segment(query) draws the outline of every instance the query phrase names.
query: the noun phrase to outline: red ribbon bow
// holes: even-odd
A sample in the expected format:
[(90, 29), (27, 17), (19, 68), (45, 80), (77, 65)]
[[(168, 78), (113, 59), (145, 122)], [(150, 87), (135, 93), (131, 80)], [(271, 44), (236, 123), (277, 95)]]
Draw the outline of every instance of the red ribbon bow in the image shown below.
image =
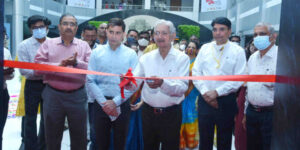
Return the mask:
[(132, 68), (129, 68), (127, 72), (122, 80), (119, 85), (119, 86), (121, 90), (121, 96), (124, 100), (125, 97), (124, 92), (124, 86), (131, 82), (136, 86), (137, 86), (137, 84), (135, 78), (133, 78)]

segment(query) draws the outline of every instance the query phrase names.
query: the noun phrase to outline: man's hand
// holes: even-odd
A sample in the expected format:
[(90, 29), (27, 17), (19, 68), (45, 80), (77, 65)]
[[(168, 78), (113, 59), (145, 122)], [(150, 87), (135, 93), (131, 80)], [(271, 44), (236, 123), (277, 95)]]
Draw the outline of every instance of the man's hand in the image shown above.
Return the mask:
[(116, 108), (117, 107), (113, 100), (107, 100), (106, 102), (102, 103), (103, 106), (102, 107), (103, 111), (108, 115), (113, 116), (117, 116), (118, 114)]
[(6, 68), (8, 69), (4, 69), (4, 76), (9, 75), (10, 75), (14, 72), (14, 68)]
[(131, 110), (134, 111), (138, 110), (142, 105), (143, 104), (143, 100), (142, 100), (136, 104), (135, 105), (131, 104), (130, 105)]
[(242, 120), (242, 124), (245, 131), (246, 129), (246, 114), (244, 114), (244, 116)]
[(59, 66), (65, 66), (63, 67), (68, 66), (75, 66), (77, 63), (77, 57), (78, 53), (76, 52), (74, 55), (64, 60), (63, 59)]
[(218, 104), (217, 99), (213, 99), (215, 100), (211, 100), (208, 104), (212, 106), (213, 108), (218, 109), (219, 108)]
[(206, 92), (204, 95), (202, 95), (205, 101), (211, 106), (216, 109), (218, 109), (218, 104), (217, 99), (218, 95), (216, 91), (217, 90), (214, 90)]
[(211, 101), (217, 98), (218, 96), (218, 92), (217, 94), (216, 90), (212, 90), (207, 92), (202, 96), (205, 96), (203, 97), (209, 101)]
[(156, 88), (160, 87), (163, 83), (163, 79), (160, 79), (155, 76), (153, 76), (151, 77), (149, 78), (151, 79), (147, 79), (146, 82), (150, 88), (156, 89)]

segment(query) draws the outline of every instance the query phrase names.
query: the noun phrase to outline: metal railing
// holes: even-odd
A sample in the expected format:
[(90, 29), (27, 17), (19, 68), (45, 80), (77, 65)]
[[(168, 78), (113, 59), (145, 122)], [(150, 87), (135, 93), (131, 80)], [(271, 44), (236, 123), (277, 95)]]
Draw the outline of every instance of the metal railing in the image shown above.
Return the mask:
[(127, 5), (123, 5), (115, 4), (117, 5), (113, 4), (104, 4), (102, 7), (102, 9), (114, 9), (121, 10), (136, 9), (143, 9), (144, 7), (144, 5), (131, 5), (125, 4)]
[(151, 9), (155, 10), (164, 11), (193, 11), (193, 6), (151, 6)]

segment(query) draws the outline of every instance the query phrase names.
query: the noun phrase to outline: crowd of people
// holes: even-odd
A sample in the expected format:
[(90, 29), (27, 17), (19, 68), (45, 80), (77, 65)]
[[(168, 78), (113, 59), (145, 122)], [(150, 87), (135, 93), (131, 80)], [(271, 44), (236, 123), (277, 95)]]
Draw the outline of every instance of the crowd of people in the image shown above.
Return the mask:
[[(240, 46), (241, 38), (237, 36), (231, 36), (231, 21), (224, 17), (216, 18), (211, 22), (213, 41), (203, 44), (195, 34), (188, 39), (182, 39), (175, 45), (176, 29), (172, 22), (162, 19), (153, 24), (153, 29), (139, 32), (134, 29), (129, 29), (126, 34), (126, 26), (123, 20), (119, 18), (112, 18), (106, 23), (100, 24), (98, 28), (88, 25), (82, 28), (81, 39), (75, 37), (78, 28), (77, 19), (71, 14), (65, 14), (60, 17), (58, 28), (61, 36), (54, 38), (47, 38), (48, 27), (52, 22), (44, 16), (35, 15), (28, 18), (27, 24), (33, 36), (19, 43), (17, 50), (18, 61), (28, 62), (89, 70), (124, 75), (130, 67), (135, 77), (147, 77), (147, 79), (136, 79), (137, 85), (130, 83), (125, 85), (124, 98), (122, 98), (119, 85), (122, 79), (127, 79), (122, 76), (105, 76), (63, 73), (20, 69), (20, 73), (27, 80), (24, 84), (25, 116), (22, 122), (22, 145), (19, 149), (32, 150), (60, 150), (66, 118), (70, 134), (70, 149), (75, 150), (85, 150), (89, 144), (89, 150), (119, 150), (123, 149), (132, 150), (160, 150), (190, 149), (213, 150), (214, 140), (218, 149), (231, 149), (232, 136), (235, 135), (235, 149), (240, 150), (270, 150), (274, 96), (274, 84), (261, 82), (208, 81), (204, 80), (183, 80), (160, 78), (168, 77), (239, 75), (275, 74), (277, 54), (277, 47), (275, 43), (277, 35), (273, 27), (266, 23), (258, 23), (254, 28), (253, 40), (248, 43), (245, 49)], [(7, 115), (9, 97), (5, 81), (1, 93), (5, 94), (5, 99), (1, 100), (0, 131), (1, 135), (0, 150), (2, 146), (2, 135)], [(4, 80), (13, 79), (14, 68), (4, 68)], [(39, 131), (36, 124), (39, 105), (41, 115)], [(4, 54), (4, 59), (11, 59), (9, 52), (6, 48)]]

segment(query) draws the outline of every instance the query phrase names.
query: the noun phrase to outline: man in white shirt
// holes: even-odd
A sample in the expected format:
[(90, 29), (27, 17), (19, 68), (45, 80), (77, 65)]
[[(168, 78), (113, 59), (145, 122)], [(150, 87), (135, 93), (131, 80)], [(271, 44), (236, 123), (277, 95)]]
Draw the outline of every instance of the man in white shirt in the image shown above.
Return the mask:
[[(35, 75), (33, 70), (24, 69), (20, 69), (21, 76), (25, 76), (26, 80), (24, 91), (25, 103), (25, 115), (24, 132), (24, 136), (25, 150), (29, 149), (33, 150), (38, 149), (45, 149), (46, 145), (45, 140), (44, 130), (43, 107), (43, 100), (41, 95), (44, 88), (43, 77), (41, 76)], [(19, 61), (25, 62), (29, 62), (33, 63), (36, 54), (40, 46), (47, 38), (46, 36), (48, 32), (48, 27), (52, 22), (44, 16), (36, 15), (30, 16), (27, 21), (27, 24), (33, 36), (23, 41), (19, 44), (17, 49)], [(36, 122), (39, 105), (41, 105), (41, 116), (39, 134), (37, 134), (37, 127)]]
[[(247, 91), (245, 107), (246, 113), (243, 120), (244, 126), (246, 121), (247, 137), (247, 150), (266, 150), (270, 149), (271, 140), (272, 124), (273, 113), (274, 97), (274, 83), (254, 82), (247, 82)], [(277, 52), (278, 48), (275, 44), (276, 38), (276, 34), (274, 28), (270, 25), (266, 23), (258, 23), (254, 29), (254, 46), (259, 50), (250, 56), (248, 63), (248, 71), (249, 75), (271, 75), (276, 74)]]
[(145, 31), (141, 31), (138, 35), (138, 49), (137, 54), (139, 58), (144, 54), (144, 51), (149, 44), (150, 39), (150, 35), (149, 32)]
[[(187, 55), (172, 47), (171, 43), (176, 36), (176, 30), (172, 22), (164, 20), (158, 20), (154, 27), (154, 37), (155, 41), (158, 46), (158, 49), (152, 51), (142, 56), (141, 57), (137, 66), (133, 73), (134, 76), (147, 77), (151, 78), (146, 80), (143, 86), (141, 97), (144, 101), (142, 108), (142, 120), (143, 130), (144, 150), (158, 150), (161, 142), (162, 149), (172, 150), (179, 149), (180, 129), (182, 117), (181, 107), (181, 103), (184, 99), (184, 94), (188, 88), (188, 80), (180, 80), (160, 79), (156, 77), (189, 76), (189, 58)], [(139, 85), (142, 82), (138, 79)], [(129, 87), (134, 87), (134, 84)]]
[[(232, 132), (234, 123), (234, 117), (237, 112), (236, 95), (235, 93), (242, 84), (242, 82), (220, 81), (212, 81), (194, 80), (193, 82), (195, 86), (200, 92), (198, 103), (198, 114), (200, 141), (199, 140), (200, 145), (199, 149), (204, 150), (210, 150), (213, 146), (214, 128), (217, 127), (217, 149), (231, 149)], [(195, 61), (192, 72), (193, 76), (205, 76), (228, 75), (240, 75), (245, 73), (246, 63), (245, 51), (239, 46), (229, 41), (228, 39), (231, 34), (231, 21), (224, 17), (220, 17), (213, 20), (212, 25), (213, 30), (212, 32), (214, 41), (203, 45)]]

